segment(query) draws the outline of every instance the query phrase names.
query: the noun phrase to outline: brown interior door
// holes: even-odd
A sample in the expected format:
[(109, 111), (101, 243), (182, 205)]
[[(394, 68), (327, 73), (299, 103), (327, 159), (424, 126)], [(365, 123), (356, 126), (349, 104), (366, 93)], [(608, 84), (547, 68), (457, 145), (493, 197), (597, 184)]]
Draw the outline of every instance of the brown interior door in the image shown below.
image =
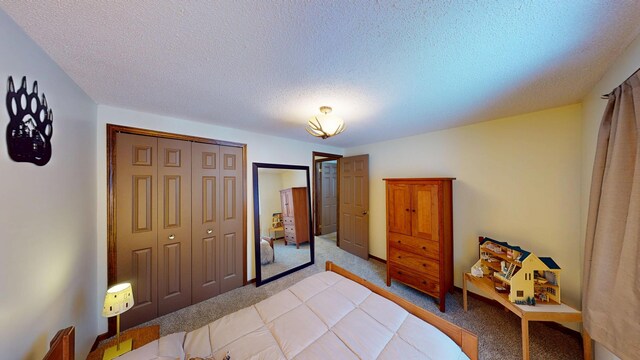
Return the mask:
[(319, 205), (321, 215), (320, 228), (320, 234), (323, 235), (336, 232), (337, 228), (337, 163), (333, 162), (321, 162), (321, 202)]
[(121, 316), (122, 328), (125, 329), (157, 317), (158, 312), (157, 299), (157, 237), (158, 231), (156, 211), (157, 193), (157, 139), (152, 137), (120, 133), (116, 134), (116, 202), (117, 282), (131, 282), (135, 301), (134, 307)]
[(221, 278), (221, 293), (234, 289), (243, 285), (244, 281), (243, 276), (243, 246), (244, 240), (243, 217), (243, 149), (238, 147), (220, 146), (220, 153), (221, 167), (220, 171), (221, 187), (221, 222), (220, 226)]
[(369, 154), (350, 157), (344, 157), (339, 159), (340, 182), (339, 231), (339, 246), (344, 250), (365, 259), (369, 258), (369, 218), (368, 214), (369, 204), (369, 173), (368, 164)]
[(191, 143), (187, 141), (159, 138), (158, 143), (158, 226), (158, 314), (163, 315), (174, 311), (191, 304), (191, 158)]
[(220, 249), (219, 193), (220, 182), (219, 155), (219, 145), (199, 143), (192, 143), (192, 302), (196, 303), (220, 294), (220, 262), (218, 256)]

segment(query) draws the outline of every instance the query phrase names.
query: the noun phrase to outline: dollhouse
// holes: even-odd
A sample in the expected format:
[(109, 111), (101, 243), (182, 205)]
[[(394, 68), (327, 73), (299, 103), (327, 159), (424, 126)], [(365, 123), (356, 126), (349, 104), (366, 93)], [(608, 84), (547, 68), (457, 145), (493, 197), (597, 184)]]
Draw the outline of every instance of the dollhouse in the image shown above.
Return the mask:
[(560, 268), (551, 257), (538, 257), (530, 252), (515, 246), (486, 237), (480, 237), (479, 242), (480, 258), (474, 266), (475, 272), (480, 276), (486, 275), (493, 279), (496, 291), (508, 293), (509, 301), (518, 304), (524, 304), (535, 305), (536, 303), (561, 304), (560, 281)]

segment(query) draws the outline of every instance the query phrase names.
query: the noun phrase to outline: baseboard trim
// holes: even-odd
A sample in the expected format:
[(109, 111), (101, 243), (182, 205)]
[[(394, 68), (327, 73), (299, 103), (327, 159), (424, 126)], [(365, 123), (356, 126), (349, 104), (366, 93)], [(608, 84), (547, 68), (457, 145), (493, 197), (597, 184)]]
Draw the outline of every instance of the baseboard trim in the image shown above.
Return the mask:
[(369, 258), (373, 259), (386, 264), (386, 260), (383, 259), (370, 254), (369, 253)]
[[(582, 335), (580, 332), (562, 325), (560, 323), (549, 321), (535, 321), (542, 323), (547, 326), (551, 328), (573, 337), (582, 343)], [(467, 291), (468, 296), (485, 303), (499, 308), (504, 308), (498, 301), (494, 300), (473, 292)], [(462, 293), (463, 291), (460, 287), (454, 286), (456, 292)]]

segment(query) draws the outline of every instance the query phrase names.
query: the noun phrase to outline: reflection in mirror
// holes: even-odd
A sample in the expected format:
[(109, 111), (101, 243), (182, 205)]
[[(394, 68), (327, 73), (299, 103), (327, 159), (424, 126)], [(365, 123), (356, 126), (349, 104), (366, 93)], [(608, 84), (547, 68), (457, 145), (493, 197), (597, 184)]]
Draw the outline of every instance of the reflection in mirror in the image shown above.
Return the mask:
[(253, 163), (254, 218), (256, 273), (256, 282), (258, 286), (313, 264), (313, 249), (314, 245), (311, 226), (310, 208), (309, 177), (309, 167), (305, 166), (259, 163)]

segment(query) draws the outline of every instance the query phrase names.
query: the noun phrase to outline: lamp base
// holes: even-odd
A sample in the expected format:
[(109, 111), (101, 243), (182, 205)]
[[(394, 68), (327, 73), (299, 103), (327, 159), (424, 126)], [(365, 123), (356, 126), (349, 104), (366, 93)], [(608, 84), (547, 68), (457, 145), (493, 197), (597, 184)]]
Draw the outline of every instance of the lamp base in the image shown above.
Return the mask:
[(119, 356), (132, 350), (132, 339), (130, 338), (120, 343), (119, 350), (117, 344), (105, 349), (103, 356), (103, 360), (110, 360), (115, 358)]

